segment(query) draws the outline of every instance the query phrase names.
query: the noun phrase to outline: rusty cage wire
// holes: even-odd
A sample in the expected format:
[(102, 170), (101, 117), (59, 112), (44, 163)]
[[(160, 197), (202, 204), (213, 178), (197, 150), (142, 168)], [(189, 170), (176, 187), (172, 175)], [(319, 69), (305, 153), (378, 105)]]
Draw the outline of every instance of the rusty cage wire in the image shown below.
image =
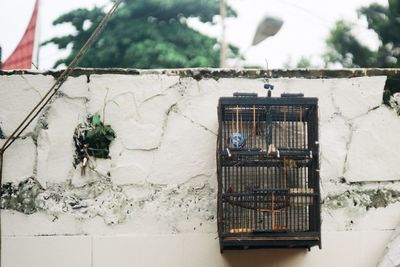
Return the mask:
[(287, 247), (298, 247), (309, 248), (315, 245), (321, 245), (320, 222), (319, 162), (318, 135), (318, 98), (305, 98), (301, 95), (284, 94), (280, 97), (259, 97), (255, 94), (243, 94), (235, 93), (234, 97), (220, 97), (218, 108), (219, 126), (217, 152), (218, 196), (218, 228), (221, 250), (232, 248)]

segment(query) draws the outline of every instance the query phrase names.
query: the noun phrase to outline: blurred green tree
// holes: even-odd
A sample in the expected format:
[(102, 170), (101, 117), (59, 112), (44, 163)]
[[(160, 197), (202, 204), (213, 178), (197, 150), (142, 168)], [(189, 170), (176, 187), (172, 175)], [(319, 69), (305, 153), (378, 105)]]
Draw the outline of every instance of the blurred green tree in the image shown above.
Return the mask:
[(358, 10), (359, 17), (365, 16), (368, 24), (368, 28), (376, 33), (380, 41), (378, 50), (372, 50), (361, 42), (352, 32), (352, 25), (344, 20), (338, 21), (328, 37), (327, 42), (328, 49), (324, 56), (326, 64), (335, 63), (339, 63), (345, 67), (400, 67), (400, 0), (388, 0), (388, 6), (384, 6), (376, 3), (363, 7)]
[[(219, 0), (126, 0), (111, 20), (98, 40), (81, 61), (79, 67), (118, 67), (141, 68), (168, 68), (191, 67), (217, 67), (219, 63), (219, 46), (217, 40), (201, 33), (188, 26), (187, 19), (195, 17), (204, 23), (213, 23), (213, 17), (219, 14)], [(86, 9), (75, 10), (61, 16), (54, 21), (53, 26), (69, 22), (75, 29), (76, 33), (50, 39), (42, 44), (54, 44), (60, 49), (72, 48), (71, 53), (65, 58), (59, 60), (55, 63), (54, 67), (64, 64), (68, 65), (104, 16), (104, 11), (100, 8), (96, 7), (90, 10)], [(229, 55), (235, 57), (238, 53), (238, 48), (229, 45)], [(228, 7), (228, 16), (236, 16), (235, 12)]]

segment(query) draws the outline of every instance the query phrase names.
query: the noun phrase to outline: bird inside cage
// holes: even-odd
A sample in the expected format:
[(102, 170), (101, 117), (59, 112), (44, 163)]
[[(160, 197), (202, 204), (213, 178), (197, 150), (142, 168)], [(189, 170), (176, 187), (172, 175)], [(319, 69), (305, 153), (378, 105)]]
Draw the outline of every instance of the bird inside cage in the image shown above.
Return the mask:
[(232, 115), (231, 133), (228, 140), (230, 145), (235, 148), (241, 148), (245, 146), (246, 142), (246, 138), (244, 137), (243, 130), (243, 119), (241, 115), (239, 119), (239, 106), (236, 106), (236, 121), (233, 114)]

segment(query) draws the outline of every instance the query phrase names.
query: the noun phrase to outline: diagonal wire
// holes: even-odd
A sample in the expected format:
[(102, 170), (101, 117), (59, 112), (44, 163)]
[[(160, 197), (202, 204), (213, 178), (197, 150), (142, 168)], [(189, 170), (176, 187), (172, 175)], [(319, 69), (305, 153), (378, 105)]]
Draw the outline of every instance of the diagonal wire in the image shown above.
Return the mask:
[[(117, 9), (123, 0), (117, 0), (109, 11), (83, 46), (78, 52), (68, 67), (65, 69), (52, 86), (39, 102), (25, 118), (14, 131), (7, 139), (4, 143), (0, 149), (0, 187), (2, 184), (2, 179), (3, 165), (4, 153), (32, 122), (49, 102), (56, 93), (67, 79), (70, 74), (77, 65), (82, 57), (83, 57), (91, 46), (97, 39), (106, 26), (113, 14)], [(0, 221), (0, 266), (2, 261), (2, 247), (1, 245), (2, 241), (1, 234), (2, 226)]]
[(10, 146), (22, 133), (26, 129), (49, 102), (63, 84), (67, 79), (70, 74), (77, 65), (80, 60), (86, 53), (91, 46), (97, 39), (100, 34), (104, 29), (113, 14), (123, 0), (117, 0), (114, 4), (110, 10), (103, 19), (84, 45), (79, 51), (70, 64), (58, 78), (53, 85), (49, 90), (39, 102), (25, 118), (10, 136), (5, 142), (1, 148), (0, 153), (3, 154)]

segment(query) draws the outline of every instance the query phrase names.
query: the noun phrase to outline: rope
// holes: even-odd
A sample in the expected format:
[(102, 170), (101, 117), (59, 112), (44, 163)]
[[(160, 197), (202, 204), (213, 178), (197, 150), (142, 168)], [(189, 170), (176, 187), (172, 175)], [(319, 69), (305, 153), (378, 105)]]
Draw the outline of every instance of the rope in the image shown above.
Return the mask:
[(111, 17), (123, 0), (119, 0), (115, 2), (115, 3), (89, 38), (84, 45), (79, 51), (70, 64), (62, 73), (55, 82), (54, 84), (45, 95), (39, 102), (25, 118), (11, 135), (5, 142), (1, 148), (0, 151), (3, 154), (10, 146), (22, 133), (32, 122), (48, 103), (67, 79), (70, 74), (76, 66), (80, 60), (87, 52), (90, 47), (94, 43), (109, 21)]
[[(117, 0), (109, 11), (83, 46), (79, 51), (70, 64), (62, 73), (57, 79), (53, 85), (45, 95), (39, 102), (25, 118), (14, 131), (5, 142), (0, 149), (0, 188), (2, 184), (2, 175), (3, 167), (4, 153), (32, 122), (49, 102), (63, 84), (67, 79), (70, 74), (77, 65), (81, 58), (86, 54), (88, 50), (95, 41), (106, 26), (113, 14), (117, 9), (123, 0)], [(2, 237), (1, 239), (2, 229), (0, 222), (0, 266), (2, 259), (2, 249), (1, 245)]]

